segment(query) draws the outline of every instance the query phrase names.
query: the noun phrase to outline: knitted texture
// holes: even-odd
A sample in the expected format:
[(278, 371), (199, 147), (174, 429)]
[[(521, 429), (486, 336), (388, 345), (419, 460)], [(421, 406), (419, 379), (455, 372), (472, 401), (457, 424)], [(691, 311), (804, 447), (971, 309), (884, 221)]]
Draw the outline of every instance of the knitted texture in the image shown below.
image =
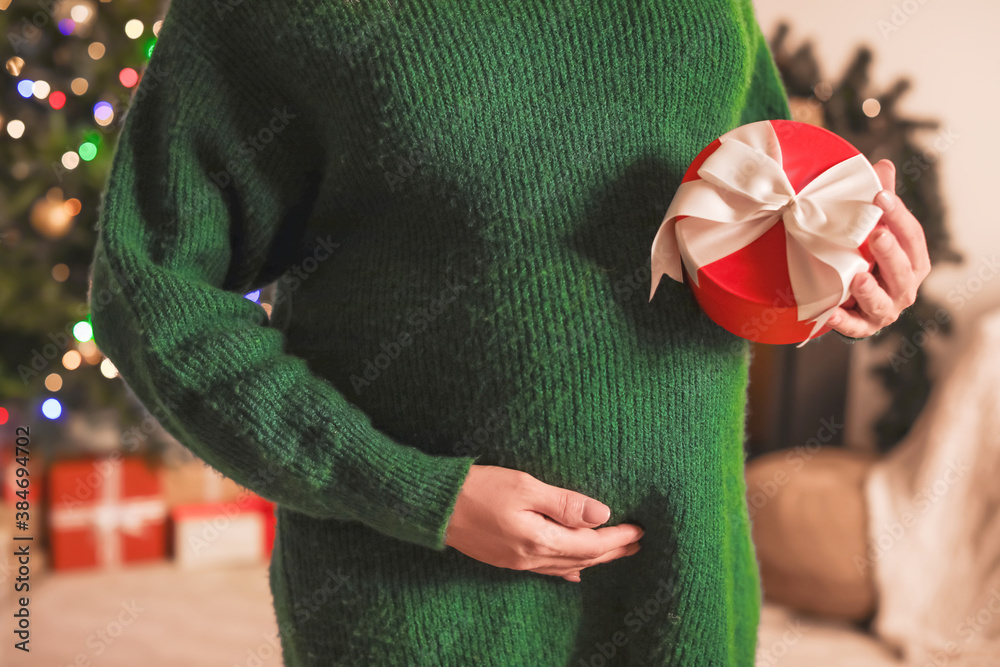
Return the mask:
[[(125, 118), (100, 209), (90, 295), (95, 341), (139, 399), (179, 441), (227, 476), (278, 504), (278, 527), (270, 579), (286, 665), (752, 665), (761, 596), (742, 475), (749, 345), (708, 320), (684, 285), (666, 280), (648, 303), (651, 241), (690, 160), (713, 139), (742, 123), (790, 116), (784, 91), (749, 0), (668, 2), (421, 0), (174, 1)], [(639, 553), (582, 571), (582, 582), (486, 565), (444, 545), (447, 522), (471, 464), (502, 465), (599, 499), (613, 510), (608, 525), (631, 521), (646, 530)], [(272, 315), (241, 295), (275, 282), (278, 290)]]

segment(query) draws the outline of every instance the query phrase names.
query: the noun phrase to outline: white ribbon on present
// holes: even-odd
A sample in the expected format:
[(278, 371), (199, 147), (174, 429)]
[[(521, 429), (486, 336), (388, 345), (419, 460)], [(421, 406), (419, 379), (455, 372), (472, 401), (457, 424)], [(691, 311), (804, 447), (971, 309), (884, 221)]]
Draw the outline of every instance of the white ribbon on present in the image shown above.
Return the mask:
[[(849, 285), (856, 274), (868, 271), (868, 263), (856, 251), (881, 218), (882, 210), (871, 202), (882, 187), (878, 176), (864, 155), (858, 154), (829, 168), (796, 193), (784, 171), (779, 140), (769, 120), (740, 126), (720, 137), (721, 144), (704, 162), (697, 172), (701, 178), (680, 184), (653, 241), (651, 253), (652, 282), (650, 301), (663, 274), (683, 282), (682, 263), (697, 286), (699, 268), (725, 257), (753, 242), (780, 220), (784, 221), (789, 275), (799, 320), (816, 323), (802, 346), (820, 330), (839, 305), (849, 299)], [(689, 216), (678, 222), (677, 216)]]
[(100, 496), (97, 502), (86, 506), (55, 506), (49, 515), (52, 529), (75, 529), (91, 527), (96, 534), (99, 563), (104, 566), (113, 566), (121, 563), (121, 534), (140, 536), (149, 522), (165, 519), (167, 513), (165, 503), (161, 497), (155, 496), (122, 498), (122, 462), (120, 458), (105, 459), (110, 465), (110, 469), (100, 485)]

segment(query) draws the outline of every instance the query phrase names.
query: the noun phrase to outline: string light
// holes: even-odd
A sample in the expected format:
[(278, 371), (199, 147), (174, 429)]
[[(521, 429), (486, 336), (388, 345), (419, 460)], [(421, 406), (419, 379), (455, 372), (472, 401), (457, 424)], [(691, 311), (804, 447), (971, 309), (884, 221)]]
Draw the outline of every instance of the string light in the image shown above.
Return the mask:
[(57, 373), (51, 373), (45, 378), (44, 383), (45, 387), (50, 391), (55, 392), (60, 390), (63, 384), (62, 377)]
[(78, 321), (72, 329), (75, 339), (81, 342), (89, 341), (92, 337), (92, 328), (89, 322), (85, 321)]
[(83, 142), (78, 151), (81, 159), (88, 162), (92, 160), (96, 157), (97, 149), (95, 145), (89, 142)]
[(6, 424), (9, 418), (9, 414), (7, 408), (0, 407), (0, 425)]
[(70, 18), (59, 20), (58, 24), (58, 28), (61, 34), (66, 35), (72, 34), (76, 26), (76, 22)]
[(20, 95), (25, 98), (30, 98), (33, 94), (33, 87), (34, 81), (27, 79), (23, 79), (17, 83), (17, 90)]
[(105, 358), (100, 365), (101, 374), (110, 379), (116, 377), (118, 373), (117, 369), (109, 359)]
[(79, 77), (74, 79), (71, 83), (71, 90), (75, 95), (80, 96), (86, 93), (88, 89), (89, 85), (86, 79)]
[(54, 110), (59, 110), (63, 108), (67, 99), (65, 93), (58, 91), (53, 91), (49, 96), (49, 102), (51, 106)]
[(119, 74), (119, 79), (123, 86), (130, 88), (136, 85), (139, 77), (135, 69), (128, 67), (121, 70)]
[(62, 362), (64, 367), (68, 370), (74, 370), (78, 368), (82, 361), (82, 355), (76, 350), (69, 350), (63, 355)]
[(101, 101), (95, 104), (93, 113), (96, 120), (105, 120), (111, 118), (113, 115), (113, 108), (111, 104), (105, 101)]
[(6, 62), (6, 68), (9, 74), (13, 76), (19, 76), (24, 64), (24, 60), (19, 57), (11, 57)]
[(52, 270), (52, 278), (58, 282), (63, 282), (69, 278), (69, 267), (65, 263), (61, 263), (54, 266)]
[(101, 59), (105, 54), (105, 47), (103, 43), (99, 42), (92, 42), (88, 47), (88, 54), (94, 61)]
[(102, 354), (92, 339), (79, 344), (79, 350), (85, 362), (92, 365), (99, 363), (102, 357)]
[(131, 39), (136, 39), (142, 35), (144, 28), (143, 22), (137, 19), (132, 19), (125, 24), (125, 34)]
[(67, 212), (70, 216), (75, 216), (79, 214), (82, 208), (80, 200), (76, 198), (71, 198), (66, 200), (64, 204)]
[(874, 98), (867, 98), (862, 105), (862, 109), (866, 116), (873, 118), (879, 114), (881, 109), (880, 102)]
[(247, 294), (243, 297), (255, 302), (258, 301), (260, 294), (260, 289)]
[(73, 20), (79, 23), (85, 23), (90, 17), (90, 9), (86, 5), (78, 4), (73, 7), (70, 12), (70, 15)]
[(154, 35), (154, 36), (158, 36), (161, 27), (162, 27), (163, 22), (162, 20), (158, 20), (153, 24), (152, 31)]
[(52, 398), (48, 398), (42, 404), (42, 412), (44, 416), (51, 420), (57, 419), (62, 413), (62, 407), (58, 399)]
[(18, 139), (22, 136), (25, 129), (25, 124), (21, 121), (16, 119), (10, 121), (7, 125), (7, 133), (14, 139)]
[(79, 155), (74, 151), (68, 151), (61, 156), (61, 163), (66, 169), (71, 170), (75, 169), (80, 164)]
[(48, 83), (42, 80), (34, 82), (32, 86), (32, 92), (35, 97), (39, 99), (45, 99), (49, 95), (50, 87)]

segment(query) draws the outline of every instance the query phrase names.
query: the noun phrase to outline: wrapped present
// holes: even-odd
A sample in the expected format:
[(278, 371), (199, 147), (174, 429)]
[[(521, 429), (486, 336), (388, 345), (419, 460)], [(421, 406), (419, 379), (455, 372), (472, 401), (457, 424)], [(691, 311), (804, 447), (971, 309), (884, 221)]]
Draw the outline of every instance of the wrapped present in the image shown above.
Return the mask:
[(161, 494), (158, 475), (141, 459), (134, 457), (111, 456), (99, 458), (53, 463), (49, 473), (49, 530), (52, 565), (57, 570), (98, 567), (114, 567), (125, 563), (163, 559), (166, 554), (166, 527), (167, 509)]
[(199, 459), (187, 461), (163, 466), (159, 470), (162, 491), (167, 507), (205, 503), (218, 503), (234, 501), (247, 491), (231, 479), (223, 475)]
[(256, 494), (250, 493), (248, 500), (249, 507), (261, 513), (263, 517), (265, 530), (264, 535), (264, 553), (266, 557), (270, 558), (273, 548), (276, 529), (276, 504)]
[(177, 506), (171, 509), (174, 557), (178, 566), (185, 569), (195, 569), (258, 562), (270, 555), (270, 543), (268, 539), (268, 521), (262, 505), (249, 493), (235, 502), (219, 503), (203, 503)]
[(772, 120), (742, 125), (719, 137), (699, 153), (688, 169), (667, 210), (651, 249), (651, 301), (664, 273), (678, 282), (687, 282), (701, 308), (712, 320), (732, 333), (757, 342), (774, 344), (803, 343), (830, 330), (824, 325), (836, 309), (850, 299), (849, 286), (856, 274), (871, 270), (874, 264), (866, 240), (881, 220), (882, 210), (872, 202), (882, 184), (869, 161), (844, 139), (820, 127), (794, 121)]

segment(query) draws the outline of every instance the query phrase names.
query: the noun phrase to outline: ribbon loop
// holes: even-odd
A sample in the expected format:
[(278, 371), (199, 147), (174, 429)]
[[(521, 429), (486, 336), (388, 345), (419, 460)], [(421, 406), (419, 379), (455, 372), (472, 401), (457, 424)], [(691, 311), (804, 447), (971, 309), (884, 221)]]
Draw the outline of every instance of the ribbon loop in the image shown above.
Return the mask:
[(880, 219), (882, 210), (870, 202), (882, 186), (866, 156), (858, 154), (829, 168), (796, 193), (784, 170), (778, 139), (770, 122), (765, 121), (741, 126), (720, 137), (720, 146), (705, 159), (698, 171), (699, 179), (683, 182), (677, 190), (655, 238), (651, 253), (652, 275), (651, 300), (663, 273), (678, 281), (683, 281), (683, 267), (697, 285), (698, 269), (749, 245), (778, 221), (784, 221), (790, 281), (800, 321), (815, 322), (809, 341), (838, 307), (848, 299), (851, 279), (869, 267), (857, 250)]

